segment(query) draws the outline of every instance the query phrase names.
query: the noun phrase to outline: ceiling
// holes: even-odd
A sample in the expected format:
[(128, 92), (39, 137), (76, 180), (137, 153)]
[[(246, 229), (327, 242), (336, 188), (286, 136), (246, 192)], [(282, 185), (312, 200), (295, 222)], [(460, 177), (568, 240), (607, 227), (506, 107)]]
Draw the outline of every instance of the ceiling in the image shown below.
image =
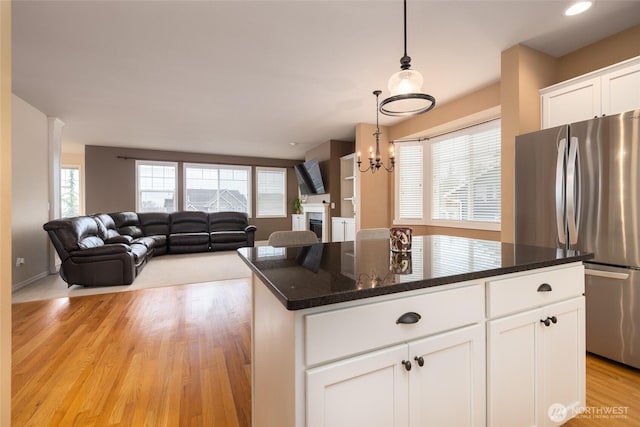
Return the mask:
[[(86, 144), (291, 159), (302, 159), (307, 150), (330, 139), (354, 140), (356, 123), (375, 123), (375, 89), (381, 89), (385, 97), (388, 77), (399, 69), (399, 60), (403, 53), (402, 2), (398, 0), (356, 1), (182, 1), (44, 1), (13, 1), (13, 93), (48, 115), (62, 119), (64, 151), (76, 151)], [(598, 1), (584, 15), (568, 18), (562, 14), (571, 1), (408, 1), (408, 50), (413, 66), (425, 76), (424, 91), (435, 96), (439, 105), (499, 80), (501, 51), (520, 43), (557, 57), (640, 23), (640, 1)], [(399, 119), (380, 116), (382, 125), (394, 124)]]

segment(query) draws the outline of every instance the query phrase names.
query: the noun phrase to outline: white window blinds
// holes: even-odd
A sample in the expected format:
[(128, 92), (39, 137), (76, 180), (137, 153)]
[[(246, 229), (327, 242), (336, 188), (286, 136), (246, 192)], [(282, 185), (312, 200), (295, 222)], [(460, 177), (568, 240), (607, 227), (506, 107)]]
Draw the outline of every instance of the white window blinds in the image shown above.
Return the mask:
[(433, 221), (442, 220), (500, 223), (501, 215), (500, 150), (501, 143), (500, 120), (495, 120), (490, 122), (447, 134), (430, 140), (431, 158), (431, 217)]
[(256, 196), (257, 207), (256, 212), (257, 217), (286, 217), (286, 169), (280, 168), (268, 168), (256, 167), (256, 185), (257, 189)]
[(424, 183), (423, 174), (424, 156), (422, 143), (415, 143), (409, 142), (396, 145), (397, 174), (396, 176), (398, 200), (397, 211), (397, 219), (402, 220), (422, 220), (424, 215)]

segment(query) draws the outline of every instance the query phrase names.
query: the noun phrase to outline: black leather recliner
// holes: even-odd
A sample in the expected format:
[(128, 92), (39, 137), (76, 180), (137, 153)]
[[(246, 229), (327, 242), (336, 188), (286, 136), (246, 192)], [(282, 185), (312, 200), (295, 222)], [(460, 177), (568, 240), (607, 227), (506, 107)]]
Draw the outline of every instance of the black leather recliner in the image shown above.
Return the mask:
[(123, 243), (112, 243), (106, 244), (100, 236), (98, 221), (92, 217), (74, 217), (50, 221), (44, 226), (62, 262), (60, 270), (60, 275), (70, 286), (75, 284), (86, 286), (121, 285), (127, 285), (132, 283), (136, 275), (136, 256), (132, 250), (131, 246)]
[(210, 244), (212, 250), (230, 250), (237, 249), (241, 247), (253, 247), (255, 243), (255, 236), (256, 226), (248, 224), (248, 217), (246, 213), (240, 212), (217, 212), (215, 213), (209, 213), (208, 219), (209, 219)]

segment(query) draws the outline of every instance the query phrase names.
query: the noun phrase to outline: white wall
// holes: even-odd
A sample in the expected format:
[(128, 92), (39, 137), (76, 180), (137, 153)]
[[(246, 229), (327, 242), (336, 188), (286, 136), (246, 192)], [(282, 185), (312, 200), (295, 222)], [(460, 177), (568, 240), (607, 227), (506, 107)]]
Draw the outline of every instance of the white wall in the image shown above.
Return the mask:
[[(48, 237), (42, 227), (48, 220), (48, 123), (46, 115), (15, 95), (12, 95), (12, 259), (12, 289), (18, 289), (48, 274)], [(25, 265), (16, 267), (16, 260), (19, 256), (25, 259)]]

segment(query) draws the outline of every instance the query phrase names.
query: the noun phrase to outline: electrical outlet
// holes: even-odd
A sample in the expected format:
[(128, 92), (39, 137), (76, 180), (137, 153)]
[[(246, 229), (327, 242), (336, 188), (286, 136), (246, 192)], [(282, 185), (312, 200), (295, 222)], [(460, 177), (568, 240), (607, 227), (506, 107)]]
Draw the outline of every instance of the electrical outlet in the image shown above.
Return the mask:
[(331, 202), (331, 209), (335, 209), (335, 202)]
[(25, 262), (24, 258), (20, 257), (19, 256), (16, 260), (16, 267), (18, 267), (25, 264)]

